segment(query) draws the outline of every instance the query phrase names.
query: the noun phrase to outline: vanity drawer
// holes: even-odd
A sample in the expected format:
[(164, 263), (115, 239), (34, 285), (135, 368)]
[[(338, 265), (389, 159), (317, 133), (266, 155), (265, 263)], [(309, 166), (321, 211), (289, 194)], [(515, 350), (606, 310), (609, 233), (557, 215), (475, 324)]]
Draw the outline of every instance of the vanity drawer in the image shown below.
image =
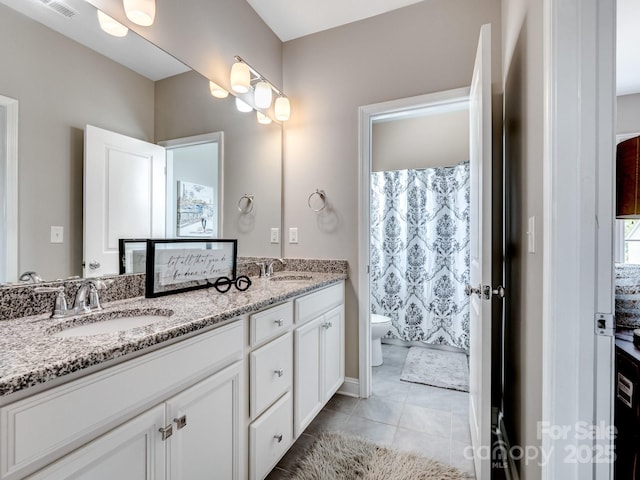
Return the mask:
[(150, 353), (0, 408), (0, 479), (12, 478), (23, 478), (23, 473), (31, 472), (95, 438), (208, 374), (242, 358), (243, 338), (243, 325), (240, 321), (230, 324)]
[(259, 419), (250, 425), (250, 454), (250, 479), (255, 480), (261, 480), (270, 472), (291, 445), (292, 439), (292, 405), (291, 392), (284, 396)]
[(295, 320), (296, 324), (302, 324), (313, 319), (339, 305), (344, 304), (344, 281), (340, 283), (299, 298), (295, 300)]
[(250, 316), (250, 324), (251, 346), (256, 346), (287, 331), (293, 322), (293, 307), (291, 302), (286, 303), (269, 309)]
[(250, 412), (251, 418), (256, 418), (284, 393), (291, 389), (293, 368), (292, 364), (293, 350), (292, 336), (290, 332), (254, 351), (250, 355)]

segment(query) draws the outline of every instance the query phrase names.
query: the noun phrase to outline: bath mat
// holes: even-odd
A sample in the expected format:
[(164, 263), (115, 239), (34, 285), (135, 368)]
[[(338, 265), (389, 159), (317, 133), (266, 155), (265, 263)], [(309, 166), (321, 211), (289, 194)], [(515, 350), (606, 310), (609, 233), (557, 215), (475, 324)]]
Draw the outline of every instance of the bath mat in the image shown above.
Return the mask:
[(408, 382), (425, 384), (443, 388), (469, 392), (469, 371), (467, 357), (464, 353), (453, 352), (437, 349), (421, 347), (411, 347), (408, 352), (401, 376), (401, 380)]
[(399, 452), (390, 448), (375, 445), (361, 438), (333, 432), (328, 432), (321, 435), (298, 462), (296, 468), (288, 478), (290, 480), (344, 480), (348, 479), (381, 480), (457, 480), (472, 478), (471, 476), (453, 467), (410, 453)]

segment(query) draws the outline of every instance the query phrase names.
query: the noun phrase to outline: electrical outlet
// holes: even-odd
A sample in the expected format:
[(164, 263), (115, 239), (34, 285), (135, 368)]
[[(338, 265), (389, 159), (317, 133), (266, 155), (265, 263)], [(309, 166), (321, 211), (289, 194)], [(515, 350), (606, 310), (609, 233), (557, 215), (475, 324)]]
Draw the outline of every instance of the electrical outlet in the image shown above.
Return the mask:
[(289, 243), (292, 244), (297, 244), (298, 242), (298, 228), (296, 227), (290, 227), (289, 230)]
[(50, 235), (50, 243), (63, 243), (63, 235), (64, 230), (63, 226), (51, 226)]
[(270, 243), (275, 244), (276, 244), (280, 242), (279, 235), (280, 235), (279, 228), (275, 227), (277, 228), (271, 228), (270, 233)]

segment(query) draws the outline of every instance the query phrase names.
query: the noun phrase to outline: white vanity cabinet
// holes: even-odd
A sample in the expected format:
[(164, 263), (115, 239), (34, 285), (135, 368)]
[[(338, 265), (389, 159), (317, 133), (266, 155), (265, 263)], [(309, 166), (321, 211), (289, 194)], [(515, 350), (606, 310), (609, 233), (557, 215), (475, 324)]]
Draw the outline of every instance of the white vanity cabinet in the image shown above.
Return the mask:
[(299, 436), (342, 384), (344, 380), (344, 284), (341, 283), (299, 298), (295, 300), (295, 316), (296, 328), (294, 332), (294, 362), (295, 366), (294, 383), (294, 416), (295, 438)]
[(242, 354), (244, 333), (243, 323), (238, 321), (166, 347), (0, 408), (0, 479), (7, 480), (23, 478), (39, 469), (30, 479), (110, 479), (114, 478), (184, 480), (205, 478), (213, 474), (218, 478), (242, 480), (245, 471), (241, 459), (245, 439), (242, 426), (242, 410), (244, 391)]

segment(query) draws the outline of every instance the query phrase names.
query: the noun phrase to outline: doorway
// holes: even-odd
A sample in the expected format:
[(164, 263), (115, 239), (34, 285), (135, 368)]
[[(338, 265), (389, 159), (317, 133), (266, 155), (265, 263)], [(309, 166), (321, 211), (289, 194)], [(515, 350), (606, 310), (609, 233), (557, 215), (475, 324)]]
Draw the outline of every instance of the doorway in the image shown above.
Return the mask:
[(18, 101), (14, 99), (0, 95), (0, 215), (1, 219), (0, 226), (0, 283), (18, 281), (18, 223), (17, 219), (18, 209)]

